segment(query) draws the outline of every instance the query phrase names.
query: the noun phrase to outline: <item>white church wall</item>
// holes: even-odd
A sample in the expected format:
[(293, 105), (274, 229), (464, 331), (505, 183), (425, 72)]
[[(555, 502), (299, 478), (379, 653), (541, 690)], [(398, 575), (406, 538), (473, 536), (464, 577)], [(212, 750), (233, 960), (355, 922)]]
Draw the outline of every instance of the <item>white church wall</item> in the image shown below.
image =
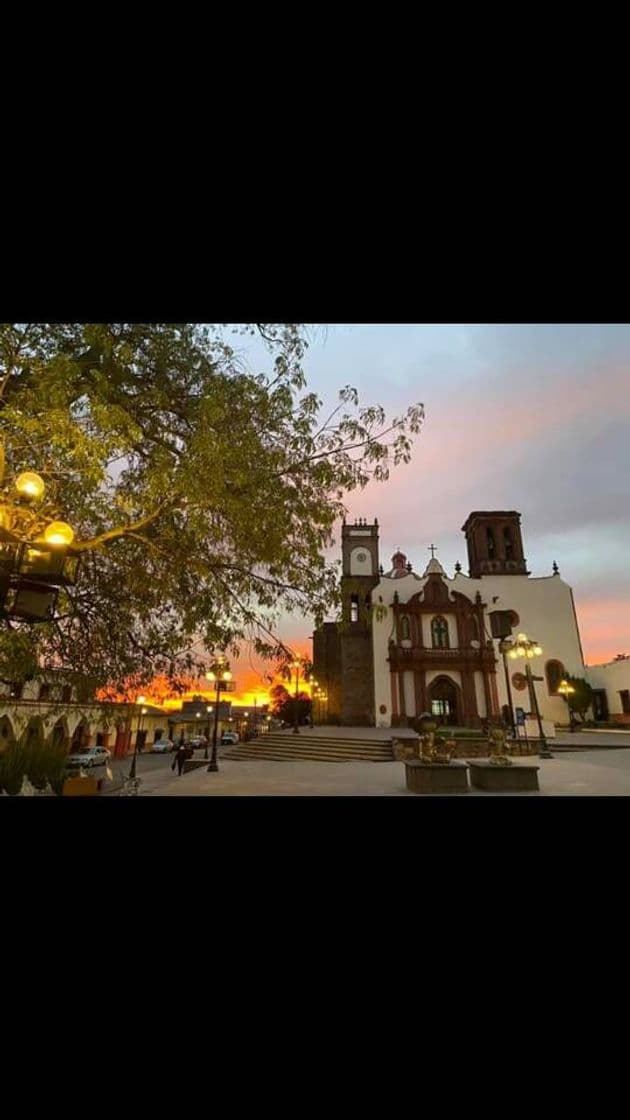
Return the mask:
[(482, 718), (484, 718), (488, 715), (486, 705), (484, 688), (483, 685), (483, 674), (479, 671), (474, 671), (474, 681), (478, 715)]
[[(384, 601), (379, 602), (379, 584), (372, 594), (373, 613), (372, 618), (372, 630), (374, 665), (374, 691), (375, 711), (377, 720), (382, 721), (381, 726), (391, 726), (392, 712), (390, 674), (388, 659), (388, 646), (389, 638), (393, 636), (393, 614), (391, 608)], [(385, 707), (385, 713), (381, 712), (381, 707)]]
[[(453, 582), (455, 587), (474, 601), (478, 589), (488, 610), (513, 610), (520, 616), (512, 634), (513, 639), (520, 631), (539, 641), (544, 654), (531, 660), (530, 665), (534, 674), (546, 679), (536, 682), (536, 693), (542, 717), (557, 722), (564, 722), (566, 718), (566, 706), (561, 697), (549, 696), (545, 673), (545, 663), (550, 660), (559, 660), (567, 673), (577, 676), (586, 676), (570, 588), (558, 575), (540, 578), (498, 575), (472, 579), (459, 574)], [(508, 703), (501, 656), (498, 651), (499, 642), (495, 640), (494, 644), (498, 662), (497, 680), (499, 705)], [(529, 693), (513, 690), (513, 704), (529, 710)], [(525, 659), (507, 660), (510, 677), (516, 672), (524, 673)], [(486, 638), (490, 637), (490, 624), (486, 618)]]
[[(376, 719), (379, 726), (391, 726), (392, 716), (391, 685), (391, 677), (388, 660), (388, 643), (390, 638), (395, 638), (393, 613), (391, 606), (395, 592), (397, 591), (401, 602), (405, 602), (423, 586), (424, 582), (412, 574), (408, 574), (398, 579), (382, 578), (374, 588), (371, 595), (373, 608), (372, 617), (372, 628), (374, 663), (374, 694)], [(381, 705), (386, 708), (385, 714), (380, 711)]]
[(630, 690), (630, 658), (627, 659), (589, 667), (586, 672), (587, 679), (593, 688), (606, 690), (609, 713), (611, 715), (619, 715), (623, 713), (623, 705), (619, 692), (623, 690)]

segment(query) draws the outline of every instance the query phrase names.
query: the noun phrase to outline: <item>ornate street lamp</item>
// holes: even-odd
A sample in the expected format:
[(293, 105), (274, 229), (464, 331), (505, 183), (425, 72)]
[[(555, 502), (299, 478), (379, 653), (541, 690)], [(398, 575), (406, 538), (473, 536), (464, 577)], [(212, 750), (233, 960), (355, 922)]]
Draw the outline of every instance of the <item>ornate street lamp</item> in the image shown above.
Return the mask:
[(544, 734), (535, 688), (535, 681), (543, 678), (535, 678), (532, 674), (529, 662), (533, 657), (542, 655), (543, 649), (536, 641), (528, 639), (526, 635), (522, 633), (517, 635), (516, 642), (512, 644), (509, 653), (510, 658), (515, 659), (522, 657), (526, 659), (525, 672), (531, 698), (538, 724), (541, 743), (541, 749), (539, 749), (539, 757), (550, 758), (554, 757), (549, 750)]
[(570, 730), (573, 733), (575, 729), (575, 725), (573, 716), (573, 712), (570, 706), (570, 702), (569, 698), (577, 690), (564, 678), (557, 687), (557, 692), (563, 696), (567, 704)]
[(229, 683), (232, 679), (232, 674), (229, 668), (229, 664), (224, 657), (220, 657), (214, 663), (212, 669), (205, 674), (207, 680), (214, 682), (216, 690), (215, 715), (213, 734), (212, 754), (210, 763), (207, 769), (208, 772), (214, 772), (218, 771), (217, 757), (217, 735), (220, 697), (220, 691), (229, 687)]
[[(36, 472), (24, 471), (16, 478), (14, 488), (5, 487), (0, 499), (0, 607), (6, 616), (22, 621), (36, 622), (49, 621), (53, 616), (60, 586), (76, 583), (79, 562), (77, 557), (67, 557), (67, 550), (74, 538), (74, 531), (68, 523), (58, 520), (47, 521), (47, 510), (37, 510), (46, 490), (44, 480)], [(4, 468), (4, 455), (0, 453), (0, 481)]]
[[(134, 744), (134, 750), (128, 780), (131, 781), (135, 781), (136, 777), (136, 763), (138, 743), (138, 739), (142, 724), (142, 719), (148, 709), (141, 707), (138, 719), (138, 724)], [(146, 698), (142, 695), (137, 697), (136, 705), (144, 705), (146, 702)]]

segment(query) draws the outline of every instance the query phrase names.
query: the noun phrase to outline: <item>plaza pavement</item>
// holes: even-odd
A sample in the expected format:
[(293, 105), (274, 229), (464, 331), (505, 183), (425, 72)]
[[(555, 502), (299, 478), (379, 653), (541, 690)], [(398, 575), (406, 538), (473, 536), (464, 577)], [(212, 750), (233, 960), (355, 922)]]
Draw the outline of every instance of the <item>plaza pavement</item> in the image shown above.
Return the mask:
[[(209, 774), (204, 767), (179, 777), (170, 770), (170, 759), (166, 756), (163, 766), (142, 775), (140, 796), (185, 797), (244, 796), (418, 796), (406, 791), (404, 765), (400, 762), (350, 762), (344, 763), (304, 761), (233, 760), (219, 757), (219, 772)], [(585, 741), (578, 735), (561, 735), (549, 745), (562, 748), (553, 759), (515, 759), (515, 765), (523, 765), (530, 761), (540, 766), (539, 774), (540, 792), (499, 796), (573, 796), (580, 795), (607, 796), (630, 795), (630, 734), (623, 736), (601, 732)], [(496, 797), (500, 795), (471, 790), (467, 796)], [(379, 729), (345, 729), (344, 736), (351, 730), (361, 734)]]

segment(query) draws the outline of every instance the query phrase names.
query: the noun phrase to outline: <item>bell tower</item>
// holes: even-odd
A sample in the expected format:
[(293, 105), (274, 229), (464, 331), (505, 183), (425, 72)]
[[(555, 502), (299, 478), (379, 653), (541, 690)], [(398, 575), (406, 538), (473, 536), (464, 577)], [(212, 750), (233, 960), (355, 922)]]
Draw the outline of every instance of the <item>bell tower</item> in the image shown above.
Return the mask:
[(367, 622), (371, 590), (379, 581), (378, 523), (376, 519), (373, 524), (369, 524), (362, 518), (352, 524), (342, 523), (342, 578), (341, 582), (342, 600), (342, 622)]
[(524, 555), (520, 523), (521, 514), (516, 511), (475, 511), (470, 514), (462, 528), (466, 536), (470, 577), (478, 578), (484, 575), (529, 575)]

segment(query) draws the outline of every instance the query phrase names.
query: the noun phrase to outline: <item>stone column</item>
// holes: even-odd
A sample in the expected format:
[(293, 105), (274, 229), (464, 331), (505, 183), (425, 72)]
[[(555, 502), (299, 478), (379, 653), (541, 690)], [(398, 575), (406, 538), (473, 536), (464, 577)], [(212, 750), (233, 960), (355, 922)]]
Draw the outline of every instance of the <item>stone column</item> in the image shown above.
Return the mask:
[(399, 690), (399, 702), (401, 719), (406, 720), (406, 707), (405, 700), (404, 677), (404, 671), (401, 670), (398, 674)]
[(476, 695), (473, 672), (469, 669), (464, 669), (461, 673), (462, 682), (461, 691), (463, 711), (462, 712), (462, 721), (465, 725), (468, 723), (477, 724), (479, 721), (479, 715), (477, 711)]
[(490, 687), (487, 670), (483, 669), (482, 672), (483, 684), (487, 718), (491, 718), (493, 711), (493, 704), (492, 706)]

